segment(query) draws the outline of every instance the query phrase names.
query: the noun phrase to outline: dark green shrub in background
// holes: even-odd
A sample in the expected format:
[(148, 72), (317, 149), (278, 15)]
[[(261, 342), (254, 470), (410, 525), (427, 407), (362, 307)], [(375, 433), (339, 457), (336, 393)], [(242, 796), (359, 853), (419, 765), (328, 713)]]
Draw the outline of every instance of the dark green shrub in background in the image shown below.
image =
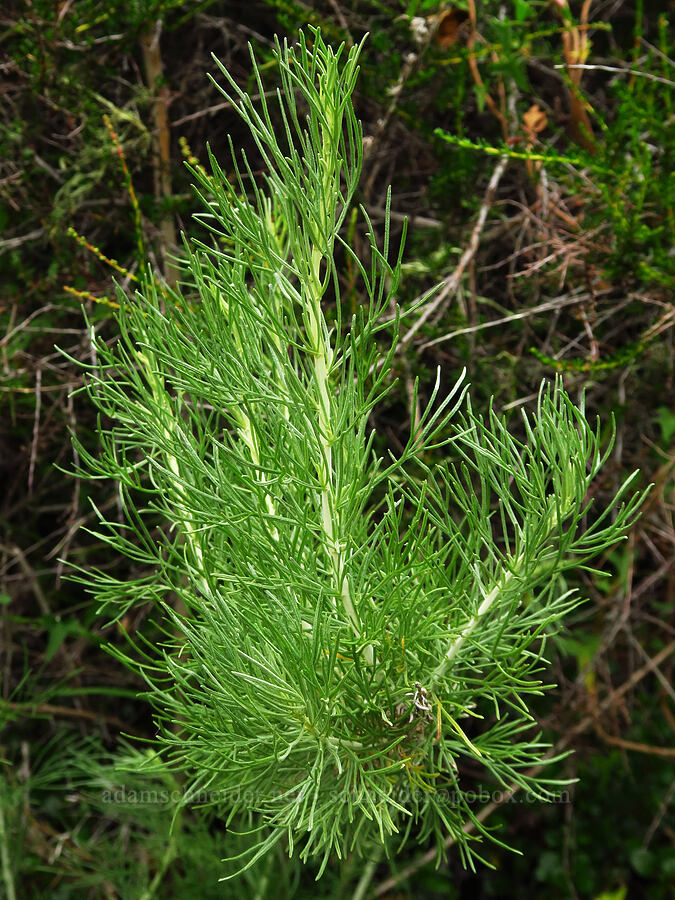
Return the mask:
[[(73, 428), (89, 453), (97, 453), (98, 423), (79, 399), (67, 400), (80, 375), (53, 350), (54, 343), (91, 363), (90, 339), (81, 325), (79, 290), (96, 335), (114, 338), (109, 306), (92, 298), (115, 300), (108, 265), (68, 234), (68, 227), (137, 277), (140, 240), (158, 272), (167, 272), (166, 249), (197, 206), (182, 162), (210, 141), (221, 159), (228, 131), (240, 147), (247, 138), (204, 77), (215, 51), (245, 90), (255, 94), (245, 43), (251, 39), (272, 83), (271, 35), (314, 23), (334, 46), (369, 33), (356, 105), (368, 140), (359, 196), (379, 230), (389, 181), (392, 185), (392, 240), (408, 215), (408, 245), (399, 299), (408, 305), (443, 278), (454, 278), (454, 288), (402, 347), (393, 364), (400, 385), (376, 415), (380, 453), (405, 444), (415, 376), (421, 403), (431, 395), (437, 364), (448, 372), (468, 367), (475, 409), (515, 406), (558, 370), (572, 395), (586, 387), (588, 413), (617, 417), (617, 443), (595, 502), (602, 507), (627, 473), (637, 468), (656, 485), (640, 523), (622, 548), (593, 563), (613, 578), (568, 577), (590, 599), (558, 640), (551, 679), (561, 684), (555, 698), (534, 710), (554, 742), (563, 738), (576, 748), (560, 775), (582, 779), (563, 805), (506, 804), (486, 820), (528, 856), (490, 855), (498, 871), (465, 876), (451, 860), (438, 871), (418, 857), (412, 896), (531, 896), (543, 888), (553, 896), (668, 896), (670, 693), (669, 580), (673, 556), (672, 301), (672, 40), (665, 6), (623, 3), (582, 20), (582, 3), (562, 11), (554, 3), (401, 4), (364, 2), (353, 4), (72, 4), (9, 4), (2, 23), (3, 89), (0, 140), (0, 316), (2, 320), (0, 470), (5, 486), (0, 529), (4, 704), (2, 886), (14, 883), (16, 896), (205, 896), (204, 881), (190, 881), (192, 871), (245, 845), (246, 821), (224, 824), (187, 809), (169, 839), (166, 809), (103, 800), (104, 784), (130, 785), (131, 775), (112, 770), (120, 731), (150, 737), (154, 728), (138, 682), (101, 651), (104, 641), (125, 647), (125, 632), (136, 634), (145, 614), (129, 615), (104, 633), (96, 607), (78, 585), (64, 582), (61, 558), (129, 580), (142, 574), (133, 561), (126, 570), (105, 545), (77, 529), (93, 522), (89, 495), (108, 518), (117, 516), (118, 496), (111, 485), (77, 485), (52, 466), (74, 466), (66, 429)], [(344, 896), (362, 876), (354, 856), (319, 882), (282, 854), (264, 870), (251, 870), (236, 896)], [(354, 265), (337, 255), (347, 319), (363, 302)], [(80, 733), (103, 740), (108, 757), (94, 745), (69, 757), (37, 749), (46, 730), (60, 751)], [(158, 99), (167, 104), (170, 166), (158, 141)], [(591, 41), (580, 71), (567, 51), (583, 32)], [(344, 232), (360, 256), (367, 250), (360, 226), (347, 219)], [(131, 176), (129, 184), (103, 115), (107, 114)], [(371, 889), (389, 877), (384, 865), (371, 871)], [(159, 68), (150, 51), (160, 21)], [(246, 145), (256, 175), (261, 167), (256, 150)], [(108, 863), (127, 849), (125, 870)], [(117, 281), (133, 291), (133, 279), (117, 271)], [(138, 199), (139, 230), (129, 187)], [(583, 107), (593, 134), (584, 132)]]

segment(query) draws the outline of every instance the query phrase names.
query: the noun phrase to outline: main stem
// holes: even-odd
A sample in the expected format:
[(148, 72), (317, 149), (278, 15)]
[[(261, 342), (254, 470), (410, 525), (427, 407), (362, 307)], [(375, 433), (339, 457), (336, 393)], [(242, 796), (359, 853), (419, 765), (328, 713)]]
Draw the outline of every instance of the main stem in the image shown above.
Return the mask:
[[(321, 521), (326, 540), (326, 546), (337, 588), (346, 614), (356, 635), (361, 636), (361, 624), (353, 603), (349, 582), (345, 572), (343, 549), (340, 539), (339, 514), (337, 507), (332, 445), (335, 439), (332, 426), (329, 378), (333, 355), (321, 306), (321, 289), (320, 268), (323, 255), (315, 246), (311, 256), (311, 295), (308, 305), (308, 337), (313, 359), (319, 421), (320, 459), (318, 469), (321, 485)], [(367, 663), (373, 663), (373, 648), (367, 645), (364, 652)]]
[[(318, 160), (321, 189), (319, 222), (323, 227), (316, 228), (308, 266), (308, 290), (306, 298), (307, 334), (309, 349), (312, 356), (319, 422), (319, 458), (317, 469), (321, 485), (321, 522), (336, 588), (346, 615), (356, 636), (361, 638), (362, 626), (354, 605), (349, 580), (345, 571), (344, 550), (341, 540), (340, 516), (336, 493), (335, 474), (333, 462), (333, 447), (336, 437), (332, 428), (330, 377), (333, 353), (321, 303), (323, 293), (321, 263), (330, 250), (330, 242), (327, 237), (335, 226), (336, 199), (339, 194), (341, 163), (337, 156), (342, 125), (341, 105), (337, 90), (337, 60), (331, 59), (321, 81), (319, 93), (325, 104), (326, 116), (321, 128), (322, 150)], [(363, 652), (368, 665), (374, 662), (373, 646), (367, 645)]]

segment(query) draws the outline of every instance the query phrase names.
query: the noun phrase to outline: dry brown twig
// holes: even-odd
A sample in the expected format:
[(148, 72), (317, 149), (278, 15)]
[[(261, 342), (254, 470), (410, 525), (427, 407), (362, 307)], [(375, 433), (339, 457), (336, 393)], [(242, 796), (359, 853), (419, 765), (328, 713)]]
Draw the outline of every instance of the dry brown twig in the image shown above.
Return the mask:
[(592, 0), (584, 0), (580, 12), (578, 25), (572, 23), (567, 0), (551, 0), (566, 26), (563, 35), (563, 51), (570, 84), (569, 93), (570, 108), (567, 129), (570, 138), (589, 153), (595, 154), (599, 151), (594, 138), (592, 125), (580, 87), (584, 68), (579, 65), (585, 63), (590, 47), (588, 35), (588, 22)]
[(100, 713), (95, 711), (46, 703), (15, 702), (11, 701), (5, 704), (8, 709), (37, 716), (72, 718), (95, 722), (103, 722), (112, 726), (124, 734), (134, 735), (141, 738), (148, 738), (146, 734), (130, 728), (129, 723), (113, 715)]
[[(506, 169), (508, 162), (507, 157), (501, 157), (494, 170), (484, 196), (475, 225), (472, 230), (468, 245), (451, 276), (443, 285), (431, 302), (427, 304), (419, 317), (400, 340), (399, 345), (403, 347), (409, 343), (417, 332), (433, 313), (437, 311), (456, 291), (466, 268), (474, 257), (478, 249), (481, 235), (499, 183)], [(426, 347), (439, 341), (435, 341), (424, 345)]]
[(461, 335), (475, 333), (486, 329), (495, 327), (531, 317), (535, 315), (568, 306), (586, 302), (590, 299), (590, 295), (586, 292), (577, 291), (544, 303), (532, 308), (487, 322), (458, 329), (420, 345), (420, 350), (426, 349)]
[[(482, 92), (487, 106), (500, 123), (504, 140), (509, 138), (509, 127), (506, 112), (505, 93), (503, 81), (499, 81), (500, 104), (499, 108), (486, 88), (478, 68), (477, 57), (473, 50), (476, 38), (480, 36), (477, 30), (477, 20), (476, 9), (474, 0), (468, 0), (469, 25), (470, 25), (467, 41), (468, 61), (472, 77), (477, 88)], [(495, 59), (495, 53), (492, 58)]]
[[(154, 147), (153, 162), (156, 199), (166, 201), (172, 197), (170, 138), (170, 127), (168, 113), (170, 98), (168, 85), (162, 84), (163, 68), (160, 46), (162, 22), (161, 18), (156, 21), (154, 28), (140, 36), (148, 87), (155, 95), (153, 105), (153, 114), (155, 126), (153, 130), (153, 143)], [(177, 246), (176, 230), (173, 216), (170, 211), (165, 211), (161, 217), (160, 226), (164, 264), (164, 276), (172, 287), (175, 283), (178, 273), (170, 261), (170, 255)]]
[(42, 396), (41, 392), (42, 376), (42, 368), (39, 364), (36, 371), (34, 419), (28, 472), (28, 494), (30, 497), (33, 493), (35, 468), (39, 435), (40, 417)]

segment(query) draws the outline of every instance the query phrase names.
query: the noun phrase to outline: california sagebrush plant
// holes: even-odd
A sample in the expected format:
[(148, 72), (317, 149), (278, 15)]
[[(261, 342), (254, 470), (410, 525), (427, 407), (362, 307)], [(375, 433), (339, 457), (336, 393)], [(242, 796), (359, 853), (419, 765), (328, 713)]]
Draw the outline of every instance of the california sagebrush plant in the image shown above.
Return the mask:
[[(484, 830), (463, 792), (472, 787), (466, 764), (496, 785), (518, 784), (545, 800), (557, 782), (523, 773), (545, 756), (545, 746), (532, 730), (527, 697), (540, 693), (545, 639), (578, 600), (560, 577), (620, 538), (639, 507), (639, 495), (622, 502), (632, 475), (608, 508), (585, 529), (588, 487), (603, 462), (598, 436), (558, 383), (542, 389), (534, 413), (523, 417), (524, 442), (515, 439), (492, 408), (484, 418), (473, 411), (461, 379), (448, 389), (439, 373), (430, 403), (399, 456), (377, 457), (368, 416), (390, 388), (397, 324), (382, 315), (396, 294), (401, 252), (390, 262), (388, 222), (381, 247), (364, 211), (371, 258), (360, 261), (339, 233), (359, 179), (363, 136), (351, 103), (360, 48), (331, 50), (314, 30), (294, 48), (276, 46), (282, 85), (275, 100), (283, 127), (275, 128), (255, 60), (253, 68), (261, 98), (257, 107), (222, 68), (228, 87), (221, 90), (250, 129), (267, 171), (257, 182), (244, 157), (231, 184), (211, 154), (212, 176), (195, 168), (203, 202), (204, 239), (186, 239), (182, 282), (174, 292), (148, 275), (134, 298), (120, 295), (119, 340), (111, 347), (99, 339), (85, 388), (104, 418), (98, 458), (79, 448), (88, 476), (116, 479), (127, 525), (101, 520), (99, 535), (137, 565), (138, 577), (123, 582), (105, 573), (82, 573), (103, 603), (121, 615), (132, 605), (154, 603), (160, 624), (125, 661), (144, 673), (158, 718), (164, 758), (185, 777), (187, 798), (208, 791), (225, 815), (251, 814), (260, 837), (244, 866), (282, 838), (325, 866), (330, 853), (398, 846), (412, 832), (419, 843), (431, 837), (440, 849), (450, 835), (470, 863)], [(349, 323), (342, 320), (336, 248), (359, 269), (366, 301)], [(393, 332), (384, 355), (376, 341)], [(477, 828), (471, 837), (462, 829), (470, 818)]]

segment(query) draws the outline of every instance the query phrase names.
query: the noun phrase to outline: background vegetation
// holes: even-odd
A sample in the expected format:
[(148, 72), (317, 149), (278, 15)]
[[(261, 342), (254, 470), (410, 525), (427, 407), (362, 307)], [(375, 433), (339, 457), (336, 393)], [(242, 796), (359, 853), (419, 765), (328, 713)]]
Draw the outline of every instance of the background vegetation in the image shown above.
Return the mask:
[[(0, 121), (0, 480), (0, 570), (2, 705), (0, 804), (0, 884), (9, 898), (364, 897), (667, 897), (675, 872), (672, 763), (675, 566), (675, 486), (673, 176), (674, 94), (672, 6), (665, 2), (439, 2), (225, 2), (26, 1), (5, 4), (0, 23), (2, 85)], [(544, 807), (516, 797), (478, 798), (476, 807), (523, 855), (490, 849), (493, 871), (463, 872), (453, 851), (437, 871), (424, 849), (370, 869), (357, 858), (334, 862), (322, 881), (279, 851), (246, 874), (244, 882), (219, 884), (222, 857), (247, 840), (201, 809), (185, 813), (171, 830), (170, 795), (181, 787), (153, 769), (151, 752), (123, 737), (151, 738), (155, 728), (139, 682), (102, 648), (137, 630), (142, 611), (108, 628), (77, 583), (65, 580), (69, 561), (120, 573), (120, 561), (83, 529), (93, 521), (91, 501), (113, 515), (119, 500), (113, 484), (80, 484), (62, 472), (76, 466), (68, 430), (95, 454), (98, 426), (90, 406), (76, 395), (80, 372), (54, 350), (55, 343), (80, 360), (92, 352), (80, 304), (99, 334), (111, 337), (112, 277), (131, 289), (141, 255), (172, 279), (171, 258), (196, 206), (183, 160), (205, 163), (207, 141), (226, 166), (226, 135), (238, 146), (247, 137), (204, 73), (214, 71), (212, 51), (252, 94), (247, 41), (269, 61), (272, 35), (292, 35), (305, 23), (320, 25), (329, 42), (356, 42), (369, 31), (356, 100), (367, 143), (360, 199), (377, 224), (391, 182), (395, 224), (410, 223), (400, 303), (410, 303), (441, 279), (447, 283), (406, 330), (397, 360), (398, 392), (373, 423), (386, 444), (397, 450), (408, 426), (414, 377), (430, 391), (436, 366), (451, 374), (468, 367), (475, 407), (494, 399), (506, 411), (532, 401), (541, 380), (560, 370), (572, 395), (586, 389), (589, 416), (617, 417), (617, 442), (602, 490), (608, 497), (635, 467), (655, 487), (629, 540), (595, 565), (613, 577), (578, 576), (587, 601), (554, 646), (552, 678), (560, 687), (539, 706), (541, 724), (552, 743), (574, 749), (559, 771), (577, 780), (565, 802)], [(345, 261), (342, 278), (353, 309), (360, 303), (355, 274)], [(362, 236), (353, 228), (348, 235), (358, 253)]]

